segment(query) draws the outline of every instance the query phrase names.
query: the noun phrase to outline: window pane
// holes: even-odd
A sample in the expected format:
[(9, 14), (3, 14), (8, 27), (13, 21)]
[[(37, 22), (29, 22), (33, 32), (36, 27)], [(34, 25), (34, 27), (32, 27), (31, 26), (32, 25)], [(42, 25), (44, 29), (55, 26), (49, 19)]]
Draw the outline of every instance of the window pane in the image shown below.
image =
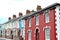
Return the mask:
[(13, 32), (13, 36), (16, 36), (16, 29), (14, 29)]
[(17, 26), (17, 22), (14, 22), (13, 25), (15, 28)]
[(45, 40), (50, 40), (50, 30), (51, 29), (47, 28), (45, 30)]
[(20, 20), (19, 23), (19, 29), (23, 29), (21, 28), (25, 27), (25, 20)]
[(36, 25), (39, 25), (39, 15), (37, 15), (36, 18)]
[(31, 40), (31, 31), (29, 31), (28, 34), (28, 40)]
[(49, 11), (45, 13), (45, 20), (47, 24), (49, 21)]
[(0, 29), (0, 37), (2, 35), (2, 31)]
[(28, 22), (28, 26), (31, 27), (31, 19), (29, 19)]
[(3, 31), (2, 29), (2, 35), (6, 34), (5, 33), (4, 29)]
[(10, 32), (9, 28), (6, 33), (7, 36), (9, 36)]

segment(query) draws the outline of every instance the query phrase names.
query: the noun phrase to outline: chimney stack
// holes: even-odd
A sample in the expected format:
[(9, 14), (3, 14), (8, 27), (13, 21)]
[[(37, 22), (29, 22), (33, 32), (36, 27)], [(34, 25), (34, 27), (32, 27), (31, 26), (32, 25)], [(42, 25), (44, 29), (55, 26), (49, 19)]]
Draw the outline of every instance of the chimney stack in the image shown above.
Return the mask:
[(37, 10), (38, 11), (42, 9), (41, 6), (37, 5), (36, 11)]
[(11, 17), (9, 17), (8, 20), (11, 20)]
[(35, 12), (33, 9), (31, 12)]
[(20, 11), (19, 14), (19, 16), (22, 16), (23, 15)]
[(16, 18), (16, 15), (13, 15), (13, 19)]
[(26, 14), (30, 14), (30, 10), (26, 10)]

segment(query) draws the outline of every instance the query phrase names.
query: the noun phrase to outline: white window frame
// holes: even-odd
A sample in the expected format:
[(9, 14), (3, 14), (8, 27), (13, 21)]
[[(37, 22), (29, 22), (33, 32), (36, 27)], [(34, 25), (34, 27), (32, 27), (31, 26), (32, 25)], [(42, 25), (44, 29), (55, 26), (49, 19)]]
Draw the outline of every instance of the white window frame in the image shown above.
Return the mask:
[(0, 29), (0, 36), (2, 36), (2, 31)]
[(22, 27), (25, 27), (25, 20), (19, 20), (23, 23), (20, 24), (23, 24)]
[[(45, 28), (45, 40), (50, 40), (50, 28)], [(46, 31), (46, 29), (47, 29), (47, 30)]]
[(10, 26), (9, 22), (7, 25), (7, 28), (11, 27)]
[(16, 37), (16, 29), (13, 29), (13, 36)]
[(32, 38), (32, 32), (30, 31), (28, 31), (28, 40), (32, 40), (31, 36)]
[(28, 18), (28, 26), (31, 27), (31, 18)]
[(13, 27), (16, 27), (17, 23), (17, 21), (14, 21), (13, 23)]
[(24, 35), (23, 31), (25, 30), (21, 29), (20, 37), (21, 35), (23, 37), (24, 36), (23, 33)]
[(40, 15), (36, 14), (36, 19), (35, 17), (36, 21), (36, 25), (39, 25), (39, 16)]
[(21, 31), (20, 34), (21, 37), (22, 35), (22, 29), (19, 31)]
[(7, 36), (11, 35), (10, 34), (10, 30), (8, 29), (6, 33)]
[(45, 22), (48, 23), (49, 21), (49, 15), (50, 11), (48, 10), (46, 10), (45, 13)]
[(23, 20), (23, 27), (25, 27), (25, 20)]
[(2, 31), (2, 35), (4, 35), (5, 34), (5, 30), (3, 29)]

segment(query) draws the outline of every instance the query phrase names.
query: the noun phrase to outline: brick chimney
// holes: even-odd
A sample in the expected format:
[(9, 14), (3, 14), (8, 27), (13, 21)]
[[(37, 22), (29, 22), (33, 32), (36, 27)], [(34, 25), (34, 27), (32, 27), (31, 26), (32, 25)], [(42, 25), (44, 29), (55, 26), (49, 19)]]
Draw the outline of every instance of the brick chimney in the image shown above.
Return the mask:
[(37, 10), (38, 11), (42, 9), (41, 6), (37, 5), (36, 11)]
[(19, 14), (19, 16), (22, 16), (23, 15), (20, 11)]
[(13, 19), (16, 18), (16, 15), (13, 15)]
[(26, 10), (26, 14), (30, 14), (30, 10)]
[(31, 12), (35, 12), (33, 9)]
[(11, 17), (9, 17), (8, 20), (11, 20)]

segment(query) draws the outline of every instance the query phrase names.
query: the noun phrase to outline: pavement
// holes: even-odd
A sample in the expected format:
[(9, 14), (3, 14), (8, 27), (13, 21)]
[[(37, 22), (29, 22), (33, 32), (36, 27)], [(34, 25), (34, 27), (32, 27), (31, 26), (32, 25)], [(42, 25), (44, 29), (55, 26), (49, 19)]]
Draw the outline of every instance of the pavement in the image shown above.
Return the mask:
[(14, 40), (12, 39), (0, 38), (0, 40)]

